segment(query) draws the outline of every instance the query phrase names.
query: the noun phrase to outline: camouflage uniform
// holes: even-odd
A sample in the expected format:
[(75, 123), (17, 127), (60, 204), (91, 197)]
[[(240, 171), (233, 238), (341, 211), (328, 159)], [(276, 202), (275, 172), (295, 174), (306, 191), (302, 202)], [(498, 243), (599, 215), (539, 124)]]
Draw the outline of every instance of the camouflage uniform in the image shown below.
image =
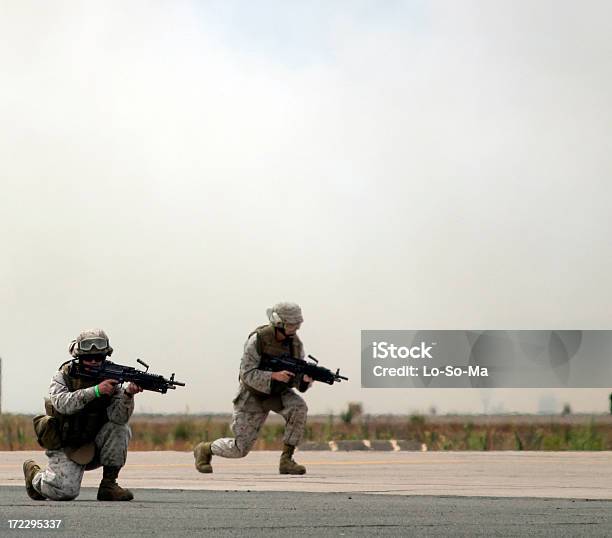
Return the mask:
[[(32, 481), (33, 488), (45, 497), (52, 500), (72, 500), (78, 496), (84, 471), (96, 468), (100, 466), (123, 467), (126, 460), (128, 444), (131, 434), (128, 421), (134, 410), (134, 397), (118, 386), (107, 409), (108, 422), (102, 426), (95, 439), (96, 454), (93, 461), (86, 465), (80, 465), (69, 458), (64, 449), (45, 451), (49, 460), (47, 468), (35, 475)], [(59, 370), (53, 378), (49, 390), (50, 402), (58, 412), (68, 416), (79, 411), (96, 398), (94, 387), (89, 387), (71, 392), (66, 384), (63, 373)]]
[[(307, 414), (307, 406), (305, 402), (291, 387), (277, 395), (272, 395), (272, 372), (264, 371), (258, 369), (261, 357), (257, 349), (257, 334), (252, 334), (246, 342), (240, 368), (240, 385), (238, 393), (233, 401), (234, 407), (231, 429), (236, 437), (218, 439), (212, 443), (211, 448), (212, 454), (228, 458), (238, 458), (246, 456), (256, 441), (259, 432), (270, 411), (274, 411), (283, 416), (286, 422), (284, 440), (285, 444), (297, 446), (301, 440), (305, 429)], [(252, 392), (249, 387), (270, 397), (261, 397)], [(303, 350), (300, 358), (304, 358)]]

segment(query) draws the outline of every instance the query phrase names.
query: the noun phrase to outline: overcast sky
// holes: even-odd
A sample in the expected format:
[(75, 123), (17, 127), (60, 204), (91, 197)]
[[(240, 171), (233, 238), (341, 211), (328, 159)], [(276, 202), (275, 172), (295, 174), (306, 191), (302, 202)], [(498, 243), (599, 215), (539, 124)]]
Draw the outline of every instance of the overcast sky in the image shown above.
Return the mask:
[(439, 412), (558, 411), (567, 401), (575, 411), (604, 412), (608, 407), (607, 390), (413, 390), (360, 388), (360, 329), (611, 329), (612, 273), (610, 218), (612, 155), (612, 7), (609, 2), (445, 1), (42, 2), (9, 0), (0, 3), (0, 355), (3, 360), (2, 409), (13, 412), (39, 412), (52, 374), (68, 356), (66, 347), (82, 328), (101, 327), (109, 333), (117, 362), (134, 365), (140, 356), (159, 374), (175, 373), (188, 387), (166, 395), (138, 395), (138, 412), (230, 412), (243, 344), (250, 331), (266, 321), (265, 309), (281, 299), (300, 302), (306, 319), (301, 332), (307, 351), (352, 378), (347, 384), (316, 386), (307, 397), (311, 412), (340, 411), (348, 401), (363, 401), (366, 411), (404, 413), (436, 407)]

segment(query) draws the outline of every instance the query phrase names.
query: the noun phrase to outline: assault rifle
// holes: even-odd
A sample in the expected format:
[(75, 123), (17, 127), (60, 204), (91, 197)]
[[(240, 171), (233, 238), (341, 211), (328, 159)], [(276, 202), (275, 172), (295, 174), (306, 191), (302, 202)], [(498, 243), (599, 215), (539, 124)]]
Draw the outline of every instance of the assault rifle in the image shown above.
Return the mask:
[(264, 355), (261, 362), (259, 369), (274, 372), (286, 370), (297, 375), (307, 375), (313, 379), (331, 385), (342, 380), (348, 380), (348, 378), (340, 375), (340, 371), (338, 368), (335, 373), (328, 369), (318, 365), (318, 360), (311, 355), (307, 356), (315, 362), (310, 362), (300, 359), (296, 359), (288, 354), (274, 357), (269, 355)]
[(76, 377), (87, 379), (112, 379), (117, 380), (120, 384), (124, 382), (132, 382), (145, 390), (154, 391), (164, 394), (170, 389), (175, 390), (177, 386), (185, 386), (185, 384), (174, 379), (175, 375), (174, 372), (168, 380), (161, 375), (148, 373), (149, 366), (140, 359), (136, 361), (147, 368), (144, 371), (128, 366), (117, 364), (107, 360), (103, 361), (99, 366), (87, 366), (80, 364), (80, 361), (72, 361), (70, 369), (70, 375)]

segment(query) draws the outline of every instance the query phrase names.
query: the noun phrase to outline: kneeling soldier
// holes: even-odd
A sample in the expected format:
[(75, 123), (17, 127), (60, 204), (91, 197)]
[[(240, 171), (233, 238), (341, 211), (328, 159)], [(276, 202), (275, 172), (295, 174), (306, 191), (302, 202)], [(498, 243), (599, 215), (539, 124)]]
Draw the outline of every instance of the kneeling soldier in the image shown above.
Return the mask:
[(34, 500), (72, 500), (78, 496), (84, 471), (103, 466), (103, 476), (96, 498), (103, 501), (128, 501), (133, 499), (133, 494), (128, 490), (120, 487), (116, 481), (120, 470), (125, 464), (128, 445), (131, 433), (127, 423), (134, 409), (133, 395), (143, 390), (132, 382), (124, 389), (118, 386), (116, 380), (106, 379), (101, 382), (83, 379), (70, 374), (72, 363), (77, 361), (80, 368), (98, 367), (113, 350), (104, 331), (97, 329), (82, 332), (69, 346), (69, 352), (75, 359), (63, 364), (53, 378), (45, 401), (46, 415), (35, 416), (34, 423), (39, 443), (45, 448), (48, 459), (48, 466), (43, 471), (32, 459), (23, 463), (27, 494)]
[(270, 324), (259, 327), (251, 333), (245, 345), (239, 373), (240, 388), (234, 400), (233, 420), (231, 427), (235, 437), (218, 439), (211, 443), (199, 443), (194, 450), (196, 469), (202, 473), (212, 473), (211, 459), (213, 455), (229, 458), (240, 458), (247, 455), (256, 441), (259, 431), (267, 417), (269, 412), (273, 411), (283, 416), (286, 422), (284, 438), (284, 449), (280, 459), (279, 470), (280, 474), (303, 474), (307, 471), (304, 466), (297, 464), (293, 459), (294, 450), (301, 440), (306, 426), (307, 406), (305, 402), (292, 388), (296, 387), (301, 392), (305, 392), (311, 386), (312, 380), (309, 376), (296, 376), (287, 370), (275, 372), (265, 371), (259, 368), (268, 357), (278, 357), (289, 354), (293, 358), (301, 359), (305, 357), (302, 343), (296, 333), (303, 321), (301, 309), (297, 304), (283, 302), (266, 311)]

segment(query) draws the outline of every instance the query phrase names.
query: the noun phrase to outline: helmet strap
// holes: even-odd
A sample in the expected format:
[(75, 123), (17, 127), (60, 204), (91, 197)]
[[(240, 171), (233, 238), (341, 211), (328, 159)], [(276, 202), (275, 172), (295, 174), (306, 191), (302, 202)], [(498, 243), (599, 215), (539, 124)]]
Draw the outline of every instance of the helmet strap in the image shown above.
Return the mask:
[(275, 329), (282, 335), (283, 339), (286, 339), (287, 337), (284, 326), (276, 326)]

